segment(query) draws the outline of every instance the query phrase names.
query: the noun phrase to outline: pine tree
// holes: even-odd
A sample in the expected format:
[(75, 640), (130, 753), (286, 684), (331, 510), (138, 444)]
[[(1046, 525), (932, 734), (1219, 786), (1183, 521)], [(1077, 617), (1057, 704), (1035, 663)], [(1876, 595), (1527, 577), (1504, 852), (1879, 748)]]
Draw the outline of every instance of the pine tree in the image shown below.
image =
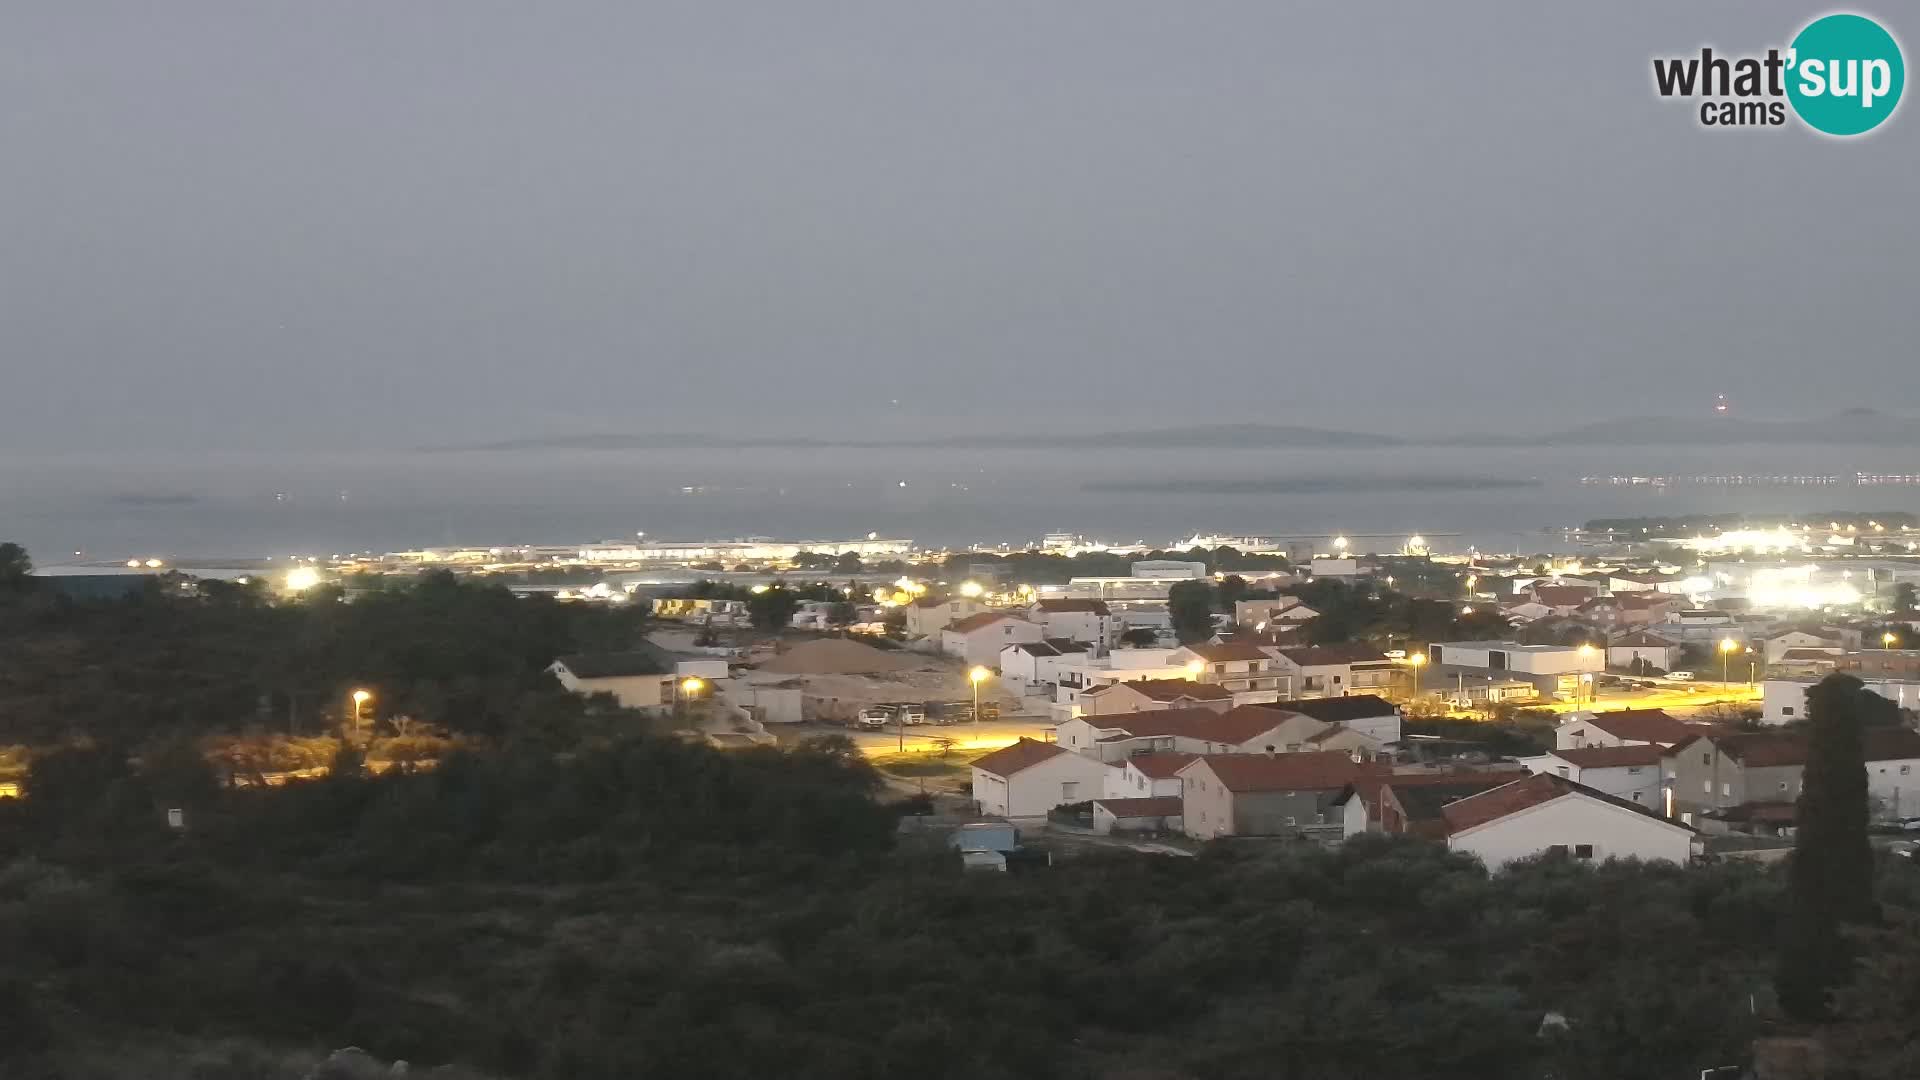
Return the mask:
[(1873, 860), (1868, 838), (1868, 789), (1862, 731), (1870, 694), (1858, 678), (1834, 673), (1807, 692), (1810, 740), (1798, 803), (1795, 849), (1790, 868), (1790, 907), (1780, 949), (1776, 986), (1782, 1007), (1794, 1018), (1812, 1023), (1830, 1016), (1830, 993), (1851, 981), (1853, 954), (1842, 927), (1876, 923), (1878, 911), (1873, 896)]

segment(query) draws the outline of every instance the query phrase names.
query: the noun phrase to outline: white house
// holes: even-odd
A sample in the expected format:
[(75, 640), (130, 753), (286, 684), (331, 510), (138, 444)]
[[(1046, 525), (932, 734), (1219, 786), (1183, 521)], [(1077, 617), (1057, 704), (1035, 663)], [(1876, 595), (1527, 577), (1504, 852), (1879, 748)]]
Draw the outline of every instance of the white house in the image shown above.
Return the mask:
[(1073, 642), (1054, 640), (1033, 642), (1016, 642), (1002, 646), (998, 661), (1002, 679), (1010, 690), (1022, 695), (1051, 694), (1058, 681), (1061, 662), (1073, 663), (1086, 656), (1086, 646)]
[(1634, 745), (1673, 746), (1698, 734), (1698, 729), (1683, 723), (1660, 709), (1627, 709), (1602, 713), (1582, 711), (1568, 714), (1568, 718), (1555, 729), (1555, 750)]
[(1310, 741), (1333, 726), (1300, 714), (1263, 706), (1238, 706), (1222, 714), (1207, 708), (1167, 709), (1101, 716), (1079, 716), (1056, 726), (1056, 744), (1103, 761), (1121, 763), (1133, 755), (1164, 751), (1198, 754), (1264, 753), (1281, 754), (1321, 749)]
[(1377, 744), (1398, 743), (1402, 736), (1402, 715), (1400, 709), (1389, 701), (1372, 694), (1353, 694), (1347, 696), (1277, 702), (1274, 707), (1300, 713), (1327, 724), (1337, 724), (1366, 736)]
[(1019, 642), (1038, 642), (1044, 639), (1044, 628), (1016, 615), (1003, 612), (981, 612), (950, 624), (940, 631), (941, 652), (959, 658), (968, 665), (997, 666), (1003, 646)]
[(1164, 709), (1208, 708), (1223, 713), (1234, 706), (1234, 694), (1223, 687), (1182, 679), (1178, 680), (1144, 680), (1107, 683), (1085, 689), (1080, 696), (1082, 715), (1091, 717)]
[[(1274, 669), (1290, 677), (1285, 696), (1294, 699), (1343, 696), (1357, 689), (1360, 682), (1364, 681), (1366, 690), (1383, 689), (1391, 676), (1385, 656), (1379, 650), (1359, 645), (1324, 645), (1280, 648), (1269, 650), (1275, 661)], [(1360, 670), (1368, 674), (1362, 681)]]
[(930, 638), (937, 641), (941, 630), (952, 623), (984, 611), (984, 605), (976, 599), (956, 597), (941, 599), (922, 597), (906, 607), (906, 633), (911, 638)]
[(1660, 745), (1638, 744), (1567, 749), (1520, 759), (1530, 772), (1557, 775), (1609, 795), (1649, 808), (1659, 808), (1662, 804), (1662, 760), (1668, 749)]
[(1044, 637), (1098, 645), (1103, 648), (1110, 647), (1118, 638), (1120, 627), (1106, 603), (1097, 599), (1063, 598), (1038, 600), (1029, 609), (1028, 618), (1044, 627)]
[(1180, 769), (1193, 760), (1196, 754), (1163, 751), (1132, 755), (1119, 763), (1119, 767), (1109, 774), (1104, 796), (1108, 798), (1132, 798), (1179, 795), (1181, 791)]
[(1767, 637), (1764, 642), (1765, 662), (1769, 664), (1780, 663), (1789, 649), (1815, 649), (1837, 655), (1845, 653), (1845, 644), (1839, 636), (1799, 629), (1795, 629)]
[(1442, 809), (1449, 849), (1476, 856), (1493, 872), (1517, 860), (1555, 852), (1581, 861), (1633, 858), (1686, 864), (1691, 856), (1696, 833), (1691, 828), (1666, 820), (1648, 809), (1552, 774), (1541, 773), (1446, 804)]
[(1610, 640), (1607, 646), (1607, 666), (1612, 669), (1631, 670), (1642, 664), (1662, 672), (1673, 669), (1681, 647), (1670, 641), (1642, 631), (1629, 633)]
[(638, 709), (662, 709), (674, 704), (677, 684), (675, 660), (655, 648), (627, 652), (568, 655), (558, 658), (547, 669), (570, 692), (586, 695), (605, 693), (613, 695), (622, 707)]
[(1074, 753), (1059, 745), (1022, 738), (1016, 743), (975, 760), (972, 765), (972, 794), (982, 813), (1012, 818), (1041, 817), (1056, 806), (1102, 798), (1112, 766), (1090, 757)]

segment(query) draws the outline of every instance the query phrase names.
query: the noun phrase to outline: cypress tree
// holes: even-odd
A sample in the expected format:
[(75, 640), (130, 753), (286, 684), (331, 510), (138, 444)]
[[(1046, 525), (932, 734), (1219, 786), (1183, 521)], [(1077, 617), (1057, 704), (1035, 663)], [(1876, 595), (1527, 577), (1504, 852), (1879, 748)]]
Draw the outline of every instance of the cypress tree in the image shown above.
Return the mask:
[(1872, 695), (1858, 678), (1834, 673), (1808, 690), (1809, 745), (1797, 807), (1795, 849), (1790, 867), (1790, 907), (1780, 949), (1775, 985), (1782, 1006), (1791, 1017), (1810, 1023), (1830, 1016), (1830, 994), (1850, 981), (1854, 956), (1842, 927), (1877, 922), (1877, 908), (1873, 896), (1873, 860), (1868, 838), (1868, 790), (1862, 731)]

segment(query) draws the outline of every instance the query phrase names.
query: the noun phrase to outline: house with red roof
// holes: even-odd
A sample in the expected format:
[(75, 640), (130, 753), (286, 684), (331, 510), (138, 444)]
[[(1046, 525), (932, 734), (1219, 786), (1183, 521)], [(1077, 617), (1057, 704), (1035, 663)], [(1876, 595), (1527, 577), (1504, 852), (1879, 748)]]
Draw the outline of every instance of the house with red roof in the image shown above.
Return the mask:
[(1333, 802), (1341, 815), (1345, 839), (1371, 832), (1393, 835), (1413, 835), (1439, 840), (1445, 839), (1445, 823), (1440, 811), (1448, 803), (1531, 775), (1525, 770), (1503, 765), (1486, 769), (1396, 773), (1389, 775), (1364, 777), (1351, 783)]
[(1310, 831), (1340, 830), (1343, 822), (1334, 809), (1334, 800), (1352, 783), (1366, 776), (1391, 774), (1388, 766), (1355, 760), (1355, 755), (1337, 751), (1284, 754), (1209, 754), (1198, 757), (1178, 771), (1182, 781), (1183, 829), (1190, 836), (1201, 839), (1234, 836), (1308, 835)]
[(1104, 600), (1085, 598), (1050, 598), (1037, 600), (1027, 611), (1028, 619), (1043, 626), (1047, 637), (1057, 638), (1109, 647), (1117, 641), (1122, 628)]
[(1663, 809), (1664, 763), (1667, 747), (1653, 743), (1631, 744), (1560, 749), (1547, 754), (1521, 758), (1521, 762), (1530, 772), (1553, 774), (1648, 808)]
[(1298, 699), (1342, 696), (1349, 693), (1366, 693), (1386, 688), (1390, 684), (1395, 666), (1380, 650), (1361, 644), (1316, 645), (1271, 649), (1277, 670), (1289, 676), (1290, 681), (1283, 696)]
[(1011, 818), (1043, 817), (1056, 806), (1086, 801), (1103, 796), (1112, 766), (1069, 750), (1055, 743), (1045, 743), (1023, 737), (1013, 744), (977, 759), (972, 763), (972, 794), (982, 813)]
[(940, 631), (940, 647), (942, 652), (960, 659), (966, 664), (997, 667), (1002, 647), (1019, 642), (1040, 642), (1047, 634), (1042, 626), (1012, 613), (999, 611), (984, 611), (950, 623)]
[(1137, 798), (1155, 796), (1179, 796), (1182, 785), (1178, 773), (1198, 755), (1173, 750), (1131, 755), (1109, 774), (1105, 796), (1112, 798)]
[(1167, 709), (1208, 708), (1222, 714), (1233, 707), (1235, 694), (1220, 685), (1177, 679), (1142, 679), (1133, 681), (1109, 683), (1089, 688), (1079, 695), (1083, 715), (1093, 717)]
[(1142, 798), (1119, 798), (1095, 800), (1092, 810), (1094, 832), (1102, 835), (1118, 832), (1176, 832), (1182, 829), (1183, 802), (1178, 795)]
[(1608, 712), (1574, 712), (1555, 729), (1555, 750), (1628, 745), (1653, 745), (1670, 746), (1695, 736), (1701, 728), (1681, 722), (1661, 709), (1628, 709)]
[[(1263, 706), (1237, 706), (1222, 713), (1205, 707), (1157, 710), (1102, 716), (1083, 715), (1056, 725), (1056, 742), (1069, 749), (1111, 763), (1120, 763), (1137, 754), (1169, 751), (1196, 754), (1288, 754), (1340, 748), (1371, 758), (1379, 749), (1378, 742), (1299, 713)], [(1329, 732), (1345, 732), (1349, 740), (1322, 746), (1315, 741)]]
[[(1809, 738), (1803, 733), (1782, 731), (1734, 732), (1707, 730), (1669, 748), (1664, 760), (1676, 815), (1722, 813), (1744, 805), (1793, 804), (1799, 797)], [(1913, 816), (1920, 804), (1920, 735), (1904, 727), (1872, 728), (1863, 734), (1863, 754), (1876, 817)]]
[(1686, 864), (1691, 857), (1697, 833), (1689, 826), (1665, 819), (1653, 811), (1551, 773), (1536, 774), (1446, 803), (1439, 811), (1449, 849), (1478, 857), (1493, 872), (1515, 861), (1543, 854), (1559, 854), (1578, 860), (1594, 862), (1629, 858)]

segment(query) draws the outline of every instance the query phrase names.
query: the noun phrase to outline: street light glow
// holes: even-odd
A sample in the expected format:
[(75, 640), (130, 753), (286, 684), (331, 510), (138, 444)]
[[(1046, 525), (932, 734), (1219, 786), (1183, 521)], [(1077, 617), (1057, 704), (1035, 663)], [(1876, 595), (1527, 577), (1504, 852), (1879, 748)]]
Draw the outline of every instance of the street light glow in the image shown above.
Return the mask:
[(311, 588), (319, 584), (321, 580), (320, 573), (316, 568), (309, 566), (301, 566), (288, 571), (285, 577), (285, 586), (289, 591), (298, 592)]
[(704, 681), (697, 677), (688, 677), (682, 681), (681, 686), (682, 690), (689, 695), (698, 693), (704, 686)]
[(977, 598), (983, 594), (984, 589), (979, 583), (970, 580), (962, 583), (958, 590), (961, 596), (968, 598)]
[(968, 671), (967, 676), (970, 682), (976, 685), (976, 686), (990, 678), (992, 673), (986, 668), (981, 666), (975, 666)]

